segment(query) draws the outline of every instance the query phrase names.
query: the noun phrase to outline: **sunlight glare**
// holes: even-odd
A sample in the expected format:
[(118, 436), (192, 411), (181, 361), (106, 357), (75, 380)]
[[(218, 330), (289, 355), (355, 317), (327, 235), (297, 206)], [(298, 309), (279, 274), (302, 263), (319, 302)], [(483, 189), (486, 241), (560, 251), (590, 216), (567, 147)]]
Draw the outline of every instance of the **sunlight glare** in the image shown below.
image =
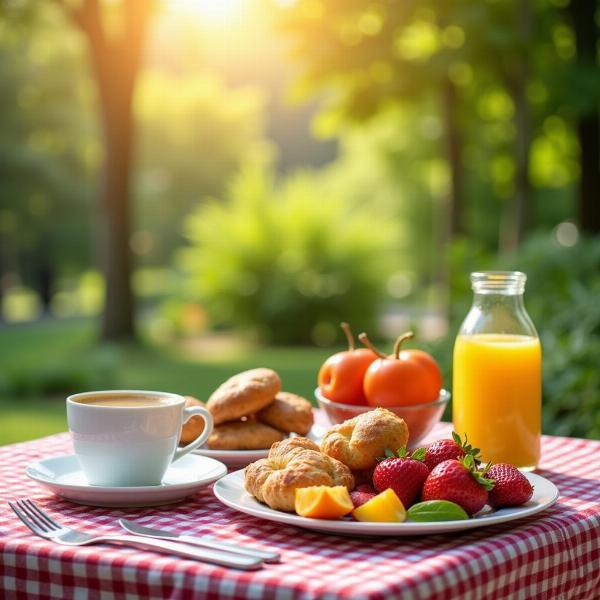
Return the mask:
[(243, 0), (169, 0), (167, 5), (169, 10), (187, 16), (194, 17), (205, 23), (216, 24), (220, 24), (233, 19), (242, 7)]

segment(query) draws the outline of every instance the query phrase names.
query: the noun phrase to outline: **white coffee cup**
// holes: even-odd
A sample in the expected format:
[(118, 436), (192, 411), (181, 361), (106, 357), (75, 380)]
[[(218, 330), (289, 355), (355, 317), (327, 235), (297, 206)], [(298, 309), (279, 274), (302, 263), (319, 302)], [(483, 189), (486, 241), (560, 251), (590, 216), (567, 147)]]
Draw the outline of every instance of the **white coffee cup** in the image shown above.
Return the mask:
[[(133, 390), (110, 390), (75, 394), (67, 397), (67, 419), (72, 438), (75, 454), (90, 485), (117, 487), (159, 485), (170, 464), (200, 446), (207, 440), (213, 429), (213, 419), (207, 409), (199, 406), (185, 407), (185, 399), (180, 395), (162, 392)], [(194, 415), (201, 415), (206, 425), (201, 434), (192, 442), (182, 448), (178, 448), (182, 425)]]

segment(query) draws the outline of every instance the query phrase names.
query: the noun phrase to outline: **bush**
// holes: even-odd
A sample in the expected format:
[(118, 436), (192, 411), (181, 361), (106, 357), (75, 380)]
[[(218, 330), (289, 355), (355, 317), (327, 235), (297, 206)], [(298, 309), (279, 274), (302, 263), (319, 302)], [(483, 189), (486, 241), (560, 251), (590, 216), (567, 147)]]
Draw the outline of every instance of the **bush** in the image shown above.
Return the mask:
[(107, 389), (115, 386), (116, 378), (116, 371), (119, 360), (118, 349), (107, 346), (85, 355), (85, 357), (70, 356), (67, 360), (51, 358), (43, 364), (35, 363), (29, 363), (11, 367), (1, 374), (0, 383), (0, 393), (15, 396), (68, 395), (82, 391), (98, 389)]
[(315, 174), (303, 173), (288, 177), (278, 185), (263, 171), (250, 169), (241, 173), (231, 186), (226, 202), (213, 200), (203, 203), (187, 220), (186, 233), (191, 245), (181, 253), (180, 261), (187, 275), (187, 299), (204, 303), (216, 325), (239, 326), (254, 330), (263, 338), (274, 343), (327, 343), (332, 341), (340, 319), (349, 320), (356, 329), (372, 326), (395, 255), (397, 233), (391, 219), (387, 219), (376, 203), (353, 203), (329, 193), (325, 184)]
[(529, 239), (520, 256), (518, 267), (528, 274), (526, 304), (542, 341), (544, 379), (543, 394), (545, 431), (561, 435), (600, 437), (600, 371), (598, 367), (600, 350), (600, 238), (579, 240), (573, 247), (560, 246), (553, 236), (539, 234)]

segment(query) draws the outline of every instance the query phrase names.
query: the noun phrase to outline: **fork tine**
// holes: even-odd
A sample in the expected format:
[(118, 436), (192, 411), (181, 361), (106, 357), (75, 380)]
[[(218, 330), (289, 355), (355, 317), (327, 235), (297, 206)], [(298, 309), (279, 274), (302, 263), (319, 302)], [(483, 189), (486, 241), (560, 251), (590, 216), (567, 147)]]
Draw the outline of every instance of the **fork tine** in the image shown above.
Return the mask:
[(34, 513), (40, 518), (44, 520), (51, 529), (60, 530), (63, 526), (55, 521), (34, 502), (30, 499), (27, 499), (22, 502), (27, 505), (31, 510)]
[(23, 522), (25, 526), (35, 534), (40, 535), (41, 533), (39, 529), (25, 514), (16, 504), (16, 502), (9, 502), (8, 503), (11, 508), (15, 513), (19, 519)]
[(30, 507), (22, 500), (17, 500), (16, 504), (35, 525), (44, 532), (47, 532), (51, 530), (47, 523), (37, 515), (35, 511), (32, 511)]

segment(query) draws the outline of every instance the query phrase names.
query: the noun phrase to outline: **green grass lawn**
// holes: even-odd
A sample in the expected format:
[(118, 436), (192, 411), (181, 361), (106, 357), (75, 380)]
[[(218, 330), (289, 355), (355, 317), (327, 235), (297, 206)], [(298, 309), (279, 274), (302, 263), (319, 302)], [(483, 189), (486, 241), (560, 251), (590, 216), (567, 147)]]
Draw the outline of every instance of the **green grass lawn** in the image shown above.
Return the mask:
[(96, 343), (95, 323), (85, 320), (59, 321), (48, 320), (38, 323), (0, 328), (0, 445), (22, 441), (66, 430), (64, 398), (70, 393), (95, 389), (142, 389), (168, 391), (193, 395), (205, 399), (224, 379), (241, 370), (261, 366), (273, 368), (281, 375), (284, 389), (312, 398), (319, 366), (332, 350), (307, 348), (263, 348), (240, 345), (228, 351), (212, 350), (209, 343), (193, 353), (181, 345), (157, 346), (147, 344), (131, 345), (100, 345)]

